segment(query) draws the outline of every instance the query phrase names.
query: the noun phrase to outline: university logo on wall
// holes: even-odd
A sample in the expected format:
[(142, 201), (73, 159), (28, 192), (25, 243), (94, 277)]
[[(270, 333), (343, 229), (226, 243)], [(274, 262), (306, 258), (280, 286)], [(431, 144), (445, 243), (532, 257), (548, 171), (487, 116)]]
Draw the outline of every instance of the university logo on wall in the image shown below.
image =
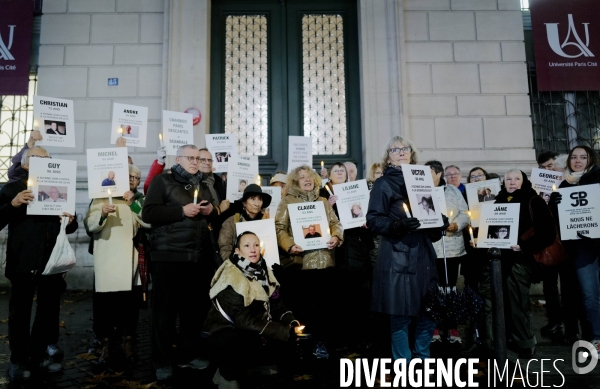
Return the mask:
[(543, 91), (577, 91), (600, 90), (600, 69), (597, 56), (600, 52), (600, 14), (597, 0), (531, 0), (530, 5), (534, 43), (538, 90)]
[(29, 65), (33, 16), (33, 1), (22, 0), (20, 1), (12, 1), (0, 0), (0, 95), (28, 95), (29, 71)]

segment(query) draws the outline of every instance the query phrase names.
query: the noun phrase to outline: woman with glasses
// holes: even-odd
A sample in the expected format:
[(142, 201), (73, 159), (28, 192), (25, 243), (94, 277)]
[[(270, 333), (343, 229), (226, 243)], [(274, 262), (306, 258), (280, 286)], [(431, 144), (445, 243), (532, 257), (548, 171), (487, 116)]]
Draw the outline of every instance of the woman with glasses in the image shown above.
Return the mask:
[(93, 239), (94, 271), (95, 276), (93, 302), (94, 331), (102, 343), (102, 350), (98, 362), (105, 365), (115, 360), (113, 343), (117, 342), (122, 345), (122, 351), (127, 361), (132, 363), (136, 356), (134, 342), (139, 315), (140, 304), (144, 299), (142, 295), (142, 284), (147, 285), (147, 267), (139, 262), (140, 251), (138, 230), (143, 227), (150, 229), (150, 225), (142, 222), (141, 211), (144, 204), (144, 195), (136, 189), (140, 185), (141, 170), (134, 165), (129, 165), (129, 191), (125, 192), (122, 197), (113, 197), (112, 202), (107, 198), (93, 199), (84, 221), (86, 229)]
[[(539, 270), (533, 255), (554, 243), (556, 236), (555, 221), (548, 207), (543, 199), (537, 195), (525, 173), (517, 169), (510, 169), (505, 176), (505, 186), (496, 197), (495, 204), (520, 204), (518, 231), (509, 230), (504, 226), (499, 226), (496, 239), (505, 239), (514, 234), (518, 236), (517, 244), (509, 249), (502, 250), (501, 262), (505, 303), (505, 314), (507, 318), (507, 338), (512, 346), (521, 358), (530, 359), (535, 353), (536, 339), (534, 335), (532, 323), (532, 306), (529, 295), (529, 291), (536, 272)], [(492, 315), (491, 275), (489, 266), (483, 266), (483, 280), (480, 287), (480, 291), (485, 301), (485, 307), (487, 346), (491, 350), (493, 346), (492, 331), (493, 326)]]
[[(600, 239), (593, 239), (583, 234), (578, 234), (580, 240), (565, 241), (566, 251), (571, 255), (577, 278), (579, 282), (579, 289), (583, 298), (583, 306), (585, 314), (585, 321), (582, 325), (583, 339), (590, 341), (600, 353), (600, 264), (599, 260), (600, 252), (599, 246)], [(598, 158), (594, 150), (587, 146), (577, 146), (570, 150), (567, 159), (567, 166), (564, 174), (565, 180), (560, 184), (559, 188), (566, 188), (584, 185), (600, 184), (600, 169)], [(550, 205), (555, 215), (557, 214), (557, 205), (562, 201), (562, 195), (558, 192), (552, 192), (550, 200)], [(568, 335), (573, 335), (572, 330), (567, 327), (566, 331)], [(568, 301), (572, 301), (569, 296), (564, 296)], [(597, 199), (589, 199), (593, 202), (597, 202)]]
[[(385, 175), (376, 181), (371, 193), (367, 218), (367, 225), (373, 231), (381, 235), (378, 258), (373, 274), (372, 301), (372, 310), (390, 315), (393, 359), (406, 359), (407, 365), (412, 358), (428, 358), (430, 354), (430, 344), (436, 324), (425, 312), (423, 301), (430, 288), (437, 287), (436, 254), (431, 242), (441, 239), (440, 228), (419, 230), (420, 221), (404, 212), (403, 205), (410, 204), (401, 165), (417, 163), (417, 150), (411, 141), (397, 135), (388, 141), (382, 161)], [(444, 217), (444, 229), (448, 227), (447, 218)], [(414, 331), (409, 331), (410, 324), (414, 324)]]
[(383, 175), (383, 170), (380, 163), (375, 163), (373, 164), (372, 164), (369, 170), (367, 177), (367, 185), (368, 183), (369, 190), (371, 190), (373, 186), (375, 181)]

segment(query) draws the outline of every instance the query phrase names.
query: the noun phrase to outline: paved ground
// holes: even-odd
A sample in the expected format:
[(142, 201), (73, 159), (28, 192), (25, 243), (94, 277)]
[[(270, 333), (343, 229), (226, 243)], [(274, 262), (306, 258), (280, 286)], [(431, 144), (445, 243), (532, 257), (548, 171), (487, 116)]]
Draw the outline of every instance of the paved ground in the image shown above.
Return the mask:
[[(93, 335), (91, 331), (91, 293), (87, 291), (70, 291), (64, 294), (61, 315), (61, 334), (60, 345), (65, 351), (64, 372), (32, 379), (26, 385), (12, 385), (16, 388), (159, 388), (192, 388), (196, 387), (213, 388), (211, 380), (214, 370), (198, 371), (176, 370), (176, 380), (160, 384), (156, 383), (150, 357), (149, 331), (150, 327), (150, 312), (146, 310), (141, 311), (138, 333), (138, 344), (139, 360), (131, 369), (99, 370), (96, 363), (97, 355), (93, 347)], [(523, 374), (529, 378), (529, 384), (523, 385), (519, 379), (514, 380), (513, 387), (534, 386), (541, 387), (540, 376), (542, 358), (552, 360), (544, 362), (543, 386), (552, 386), (568, 388), (600, 388), (600, 363), (592, 373), (585, 375), (576, 375), (571, 367), (571, 346), (553, 343), (539, 336), (539, 328), (545, 324), (544, 309), (536, 303), (538, 299), (535, 295), (532, 299), (534, 306), (535, 326), (539, 342), (535, 359), (528, 367), (529, 374), (526, 373), (527, 361), (521, 359), (520, 364)], [(336, 350), (330, 350), (331, 356), (330, 360), (318, 360), (311, 356), (309, 344), (304, 353), (305, 358), (297, 361), (289, 375), (263, 375), (270, 370), (266, 367), (255, 370), (244, 384), (244, 388), (291, 388), (295, 389), (316, 388), (332, 388), (339, 387), (340, 380), (339, 367), (341, 357), (357, 358), (356, 351), (342, 347)], [(9, 363), (9, 352), (7, 336), (8, 303), (9, 291), (0, 290), (0, 371), (5, 372)], [(440, 358), (458, 358), (461, 350), (444, 345), (435, 347), (432, 351), (433, 356)], [(511, 378), (515, 369), (516, 354), (509, 353), (511, 363), (509, 370)], [(11, 387), (3, 374), (0, 378), (0, 388)], [(480, 387), (488, 387), (485, 374), (480, 380)], [(552, 367), (552, 361), (563, 358), (565, 362), (555, 361), (560, 373)], [(363, 357), (375, 356), (366, 354), (363, 349)], [(362, 387), (368, 387), (363, 379)]]

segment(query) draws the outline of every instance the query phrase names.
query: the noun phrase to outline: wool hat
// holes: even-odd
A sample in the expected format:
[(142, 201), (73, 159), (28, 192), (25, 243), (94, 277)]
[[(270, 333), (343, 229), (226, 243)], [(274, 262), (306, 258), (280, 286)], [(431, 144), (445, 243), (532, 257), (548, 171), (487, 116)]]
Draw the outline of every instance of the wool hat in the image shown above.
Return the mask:
[(242, 201), (246, 201), (249, 197), (253, 196), (260, 195), (263, 201), (262, 208), (266, 208), (270, 205), (272, 198), (270, 194), (264, 193), (259, 185), (255, 184), (249, 184), (244, 190), (243, 194)]

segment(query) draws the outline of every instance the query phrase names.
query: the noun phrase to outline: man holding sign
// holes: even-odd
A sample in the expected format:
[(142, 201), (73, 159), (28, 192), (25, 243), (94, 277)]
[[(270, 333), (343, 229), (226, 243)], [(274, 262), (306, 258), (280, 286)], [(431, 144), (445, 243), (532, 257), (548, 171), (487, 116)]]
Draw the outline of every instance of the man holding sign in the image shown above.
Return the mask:
[[(62, 370), (59, 359), (52, 360), (47, 351), (49, 348), (54, 350), (58, 341), (59, 331), (60, 297), (66, 288), (66, 284), (62, 274), (42, 275), (51, 254), (61, 227), (61, 215), (27, 215), (25, 205), (35, 201), (31, 192), (28, 188), (30, 158), (52, 158), (44, 148), (37, 146), (28, 150), (24, 155), (21, 165), (16, 171), (19, 180), (5, 185), (0, 192), (0, 205), (2, 212), (3, 228), (7, 222), (11, 231), (8, 237), (6, 257), (6, 276), (11, 282), (8, 331), (11, 351), (9, 373), (9, 380), (14, 381), (30, 378), (29, 366), (39, 367), (48, 372), (54, 372)], [(65, 212), (62, 214), (70, 219), (66, 231), (67, 235), (74, 232), (78, 229), (78, 223), (71, 214)], [(37, 292), (37, 308), (33, 326), (30, 326), (33, 299)]]
[(164, 380), (170, 378), (175, 358), (173, 344), (177, 343), (173, 336), (178, 315), (180, 320), (179, 350), (184, 361), (188, 362), (185, 366), (196, 368), (206, 368), (207, 362), (197, 359), (202, 326), (210, 305), (208, 295), (211, 279), (214, 273), (213, 250), (208, 223), (218, 214), (209, 189), (202, 181), (202, 174), (199, 170), (202, 155), (195, 145), (184, 145), (177, 152), (176, 164), (168, 171), (154, 178), (149, 188), (143, 208), (142, 217), (144, 222), (152, 224), (152, 245), (151, 249), (152, 263), (153, 295), (151, 300), (153, 312), (152, 335), (152, 350), (157, 379)]

